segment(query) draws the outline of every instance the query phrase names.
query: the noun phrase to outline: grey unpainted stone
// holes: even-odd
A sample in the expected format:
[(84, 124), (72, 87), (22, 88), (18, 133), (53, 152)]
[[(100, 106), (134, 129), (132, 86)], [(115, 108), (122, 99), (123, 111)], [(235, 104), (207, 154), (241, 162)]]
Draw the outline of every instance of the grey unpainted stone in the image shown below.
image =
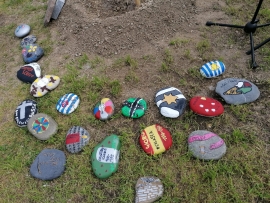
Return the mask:
[(56, 19), (57, 19), (65, 3), (65, 0), (57, 0), (52, 14), (51, 18)]

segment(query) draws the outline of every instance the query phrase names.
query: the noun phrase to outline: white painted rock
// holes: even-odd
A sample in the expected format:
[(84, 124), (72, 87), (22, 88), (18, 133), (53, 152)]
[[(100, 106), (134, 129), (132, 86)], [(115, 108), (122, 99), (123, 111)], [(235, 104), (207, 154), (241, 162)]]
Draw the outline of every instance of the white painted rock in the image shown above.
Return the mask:
[(211, 61), (203, 65), (200, 69), (200, 73), (201, 73), (203, 77), (210, 78), (216, 77), (224, 73), (225, 69), (226, 69), (224, 63), (220, 61), (216, 61), (218, 60), (214, 61)]

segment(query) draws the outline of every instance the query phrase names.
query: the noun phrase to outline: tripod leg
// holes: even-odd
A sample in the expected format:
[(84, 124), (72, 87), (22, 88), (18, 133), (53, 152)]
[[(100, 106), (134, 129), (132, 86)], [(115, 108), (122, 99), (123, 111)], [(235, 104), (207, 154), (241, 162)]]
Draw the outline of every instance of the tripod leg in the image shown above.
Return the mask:
[(256, 64), (254, 50), (254, 44), (252, 32), (250, 34), (250, 40), (251, 52), (252, 66), (253, 69), (256, 69), (258, 65)]
[[(262, 46), (270, 41), (270, 38), (267, 39), (254, 47), (254, 51)], [(250, 50), (246, 52), (247, 55), (251, 54), (251, 50)]]
[(245, 26), (236, 25), (226, 24), (220, 23), (216, 23), (208, 21), (206, 22), (206, 26), (213, 26), (211, 25), (220, 26), (228, 27), (239, 28), (244, 28)]

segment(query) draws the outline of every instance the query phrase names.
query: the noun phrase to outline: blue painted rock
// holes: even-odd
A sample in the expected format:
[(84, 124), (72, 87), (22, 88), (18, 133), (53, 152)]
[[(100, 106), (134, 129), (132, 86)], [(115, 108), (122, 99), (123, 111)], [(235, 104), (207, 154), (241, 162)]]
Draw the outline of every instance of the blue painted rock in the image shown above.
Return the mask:
[(58, 76), (50, 75), (46, 75), (38, 78), (33, 82), (30, 88), (30, 94), (35, 97), (41, 97), (43, 96), (50, 91), (54, 89), (58, 86), (60, 82), (60, 78)]
[(224, 74), (225, 68), (226, 70), (224, 63), (220, 61), (216, 61), (218, 60), (214, 61), (211, 61), (203, 65), (200, 69), (200, 73), (201, 73), (203, 77), (210, 78), (216, 77), (222, 74), (223, 72)]
[(153, 202), (157, 200), (162, 197), (164, 189), (163, 186), (162, 182), (156, 177), (149, 176), (145, 177), (140, 177), (136, 184), (136, 192), (135, 203), (148, 203)]
[(21, 40), (21, 44), (20, 44), (22, 48), (24, 47), (35, 43), (37, 39), (36, 36), (32, 35), (29, 35), (25, 37)]
[(71, 93), (67, 93), (69, 94), (66, 94), (59, 99), (57, 103), (56, 108), (59, 112), (66, 115), (71, 113), (75, 111), (78, 106), (80, 102), (80, 101), (79, 97), (75, 94)]
[(35, 63), (32, 63), (25, 65), (20, 68), (17, 72), (17, 78), (23, 82), (28, 83), (33, 83), (37, 78), (41, 76), (41, 69), (39, 65), (40, 64)]
[(23, 50), (22, 51), (22, 56), (25, 63), (30, 63), (38, 61), (44, 54), (44, 52), (42, 48), (35, 44), (29, 44), (31, 45), (24, 46)]
[(224, 99), (226, 103), (235, 105), (253, 102), (254, 101), (260, 96), (260, 92), (257, 86), (245, 79), (232, 78), (228, 78), (218, 82), (215, 91), (218, 94)]
[(30, 174), (34, 177), (38, 179), (45, 180), (52, 180), (61, 176), (63, 173), (65, 169), (66, 161), (66, 157), (63, 151), (62, 151), (55, 149), (45, 149), (40, 152), (40, 153), (36, 158), (32, 164), (30, 168)]
[(97, 119), (102, 120), (106, 120), (108, 119), (113, 115), (114, 111), (114, 105), (112, 101), (108, 98), (103, 98), (94, 108), (94, 114)]
[(141, 98), (128, 98), (122, 105), (122, 109), (121, 107), (122, 113), (123, 115), (127, 117), (134, 118), (138, 118), (142, 117), (147, 109), (147, 104), (145, 100)]
[(47, 115), (42, 113), (37, 113), (39, 114), (36, 114), (29, 119), (27, 126), (30, 133), (40, 140), (46, 140), (48, 139), (57, 132), (58, 128), (58, 126), (56, 122), (51, 117)]
[(161, 114), (166, 117), (172, 118), (176, 118), (183, 114), (184, 111), (186, 107), (186, 103), (187, 103), (186, 99), (179, 89), (172, 87), (168, 87), (160, 90), (156, 93), (155, 100), (156, 104), (159, 108)]
[(95, 147), (93, 152), (91, 156), (92, 170), (93, 168), (94, 173), (98, 178), (103, 179), (110, 177), (111, 175), (117, 171), (119, 163), (120, 150), (120, 146), (121, 146), (119, 137), (116, 135), (111, 135), (107, 137), (102, 141), (102, 142)]
[(66, 140), (65, 141), (67, 150), (71, 153), (77, 153), (81, 151), (85, 145), (87, 145), (90, 139), (90, 135), (87, 130), (79, 126), (72, 126), (74, 127), (70, 128), (66, 136)]
[(222, 104), (218, 101), (212, 98), (196, 96), (191, 99), (189, 105), (190, 103), (190, 109), (195, 113), (202, 116), (208, 117), (212, 117), (221, 115), (224, 111), (224, 108)]
[(203, 130), (199, 130), (191, 133), (188, 138), (188, 147), (193, 156), (199, 159), (208, 160), (216, 160), (221, 158), (226, 152), (226, 145), (224, 141), (224, 140), (217, 135), (211, 132)]
[(23, 127), (27, 126), (28, 122), (32, 116), (36, 114), (38, 110), (36, 101), (28, 99), (20, 103), (19, 105), (16, 109), (14, 114), (14, 118), (16, 123), (19, 127)]
[(30, 26), (26, 24), (20, 24), (15, 30), (15, 36), (20, 37), (18, 38), (24, 37), (30, 33)]

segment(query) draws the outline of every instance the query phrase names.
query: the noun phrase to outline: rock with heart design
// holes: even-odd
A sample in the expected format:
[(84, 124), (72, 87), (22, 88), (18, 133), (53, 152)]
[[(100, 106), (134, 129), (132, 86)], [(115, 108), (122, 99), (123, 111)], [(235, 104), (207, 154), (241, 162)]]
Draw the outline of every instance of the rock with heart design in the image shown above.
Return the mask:
[(157, 124), (154, 125), (150, 126), (149, 126), (143, 130), (143, 131), (140, 136), (139, 141), (141, 146), (146, 153), (152, 155), (159, 154), (164, 152), (169, 149), (172, 145), (172, 138), (170, 132), (165, 128)]
[(162, 197), (164, 190), (163, 185), (159, 178), (151, 176), (145, 176), (147, 177), (143, 177), (139, 178), (136, 184), (136, 192), (135, 203), (151, 203), (157, 200)]
[(114, 173), (117, 171), (119, 163), (120, 149), (121, 145), (119, 137), (116, 135), (112, 134), (104, 139), (101, 143), (97, 145), (92, 153), (91, 158), (91, 162), (93, 171), (96, 176), (101, 179), (105, 179), (109, 177)]
[(56, 109), (61, 113), (66, 115), (71, 113), (75, 111), (77, 108), (80, 102), (80, 101), (79, 97), (75, 94), (71, 93), (67, 93), (69, 94), (66, 94), (59, 99), (56, 105)]
[(73, 127), (69, 129), (67, 134), (66, 137), (65, 144), (66, 142), (66, 149), (71, 153), (77, 153), (81, 151), (84, 147), (86, 145), (87, 145), (90, 139), (90, 135), (88, 131), (82, 127), (78, 126), (73, 126)]
[(27, 45), (23, 47), (22, 52), (22, 56), (25, 63), (30, 63), (38, 61), (44, 54), (44, 52), (42, 48), (36, 44), (29, 44), (31, 45)]
[(40, 140), (47, 140), (57, 132), (58, 128), (58, 126), (54, 119), (53, 119), (49, 116), (43, 113), (37, 113), (29, 119), (27, 126), (28, 129), (30, 133)]
[(211, 132), (204, 130), (198, 130), (191, 133), (188, 138), (188, 146), (189, 150), (193, 155), (195, 157), (199, 159), (206, 160), (216, 160), (221, 158), (226, 152), (226, 145), (223, 139), (217, 135)]
[(36, 114), (38, 111), (37, 102), (33, 100), (27, 99), (20, 103), (18, 107), (16, 109), (14, 115), (14, 119), (16, 123), (19, 127), (23, 127), (27, 126), (28, 122), (32, 116)]
[(39, 65), (40, 64), (35, 63), (32, 63), (25, 65), (20, 68), (17, 72), (17, 78), (23, 82), (28, 83), (33, 83), (37, 78), (41, 76), (41, 69)]
[(54, 89), (58, 86), (60, 82), (60, 78), (58, 76), (50, 75), (46, 75), (38, 78), (33, 82), (30, 88), (30, 94), (35, 97), (41, 97), (43, 96), (50, 91)]
[(21, 44), (20, 44), (23, 49), (24, 47), (35, 43), (37, 39), (36, 36), (32, 35), (29, 35), (25, 37), (21, 40)]
[(20, 38), (24, 37), (29, 34), (31, 29), (29, 25), (25, 24), (20, 24), (15, 30), (15, 36)]
[(203, 77), (210, 78), (216, 77), (224, 73), (225, 69), (226, 69), (224, 63), (220, 61), (216, 60), (215, 61), (211, 61), (203, 65), (200, 69), (200, 73), (201, 73)]
[(110, 118), (113, 114), (114, 112), (114, 105), (111, 99), (107, 98), (103, 98), (94, 108), (94, 114), (97, 119), (102, 120), (106, 120)]
[(147, 109), (147, 103), (144, 99), (140, 98), (129, 98), (122, 104), (122, 108), (121, 109), (122, 113), (125, 117), (134, 118), (138, 118), (142, 117)]
[(212, 98), (196, 96), (191, 99), (189, 103), (190, 105), (190, 109), (195, 113), (202, 116), (208, 117), (212, 117), (221, 115), (224, 111), (224, 108), (222, 104), (218, 101)]

